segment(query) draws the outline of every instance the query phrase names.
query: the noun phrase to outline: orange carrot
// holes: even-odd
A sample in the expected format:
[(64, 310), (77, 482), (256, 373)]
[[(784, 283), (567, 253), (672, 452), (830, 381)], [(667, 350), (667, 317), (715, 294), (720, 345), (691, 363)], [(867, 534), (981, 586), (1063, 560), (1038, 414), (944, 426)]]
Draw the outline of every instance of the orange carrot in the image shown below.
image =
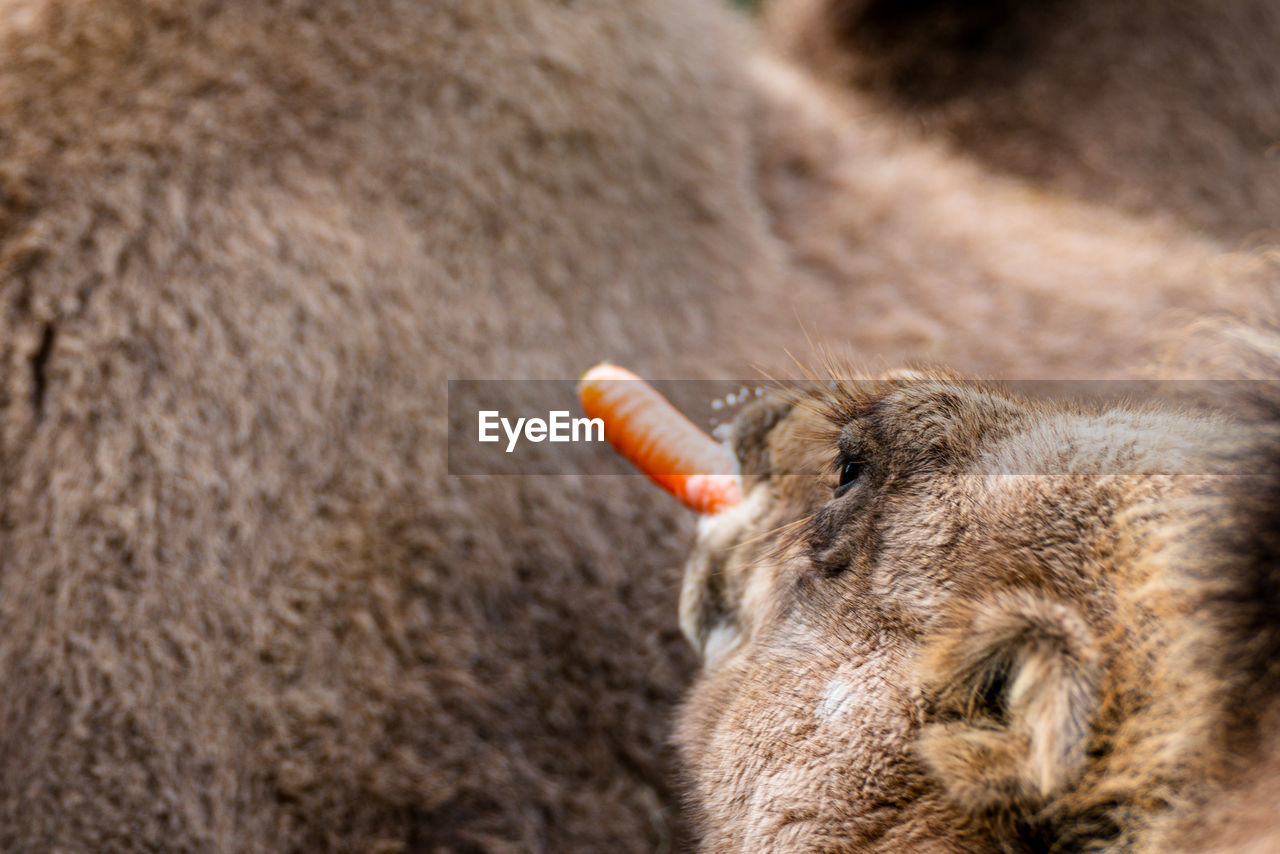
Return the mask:
[(713, 514), (742, 501), (732, 453), (693, 424), (653, 388), (630, 371), (608, 363), (601, 363), (584, 374), (577, 388), (586, 416), (603, 419), (605, 437), (614, 448), (656, 483), (691, 509), (704, 514)]

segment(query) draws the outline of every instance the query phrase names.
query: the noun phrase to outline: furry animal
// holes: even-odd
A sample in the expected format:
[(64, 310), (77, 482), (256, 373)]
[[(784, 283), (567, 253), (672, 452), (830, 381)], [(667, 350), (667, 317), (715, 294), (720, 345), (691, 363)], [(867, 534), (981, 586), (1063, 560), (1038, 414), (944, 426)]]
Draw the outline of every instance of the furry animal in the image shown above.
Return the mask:
[(606, 355), (664, 370), (677, 343), (721, 341), (711, 309), (734, 298), (766, 306), (779, 262), (748, 184), (744, 86), (736, 73), (740, 31), (730, 14), (709, 3), (391, 2), (6, 2), (0, 10), (0, 359), (5, 369), (0, 404), (0, 625), (0, 848), (9, 851), (650, 851), (671, 834), (663, 759), (664, 718), (690, 672), (674, 621), (673, 558), (636, 556), (684, 528), (680, 516), (620, 479), (448, 478), (444, 459), (446, 378), (566, 379)]
[(691, 523), (630, 478), (451, 478), (445, 465), (446, 379), (566, 379), (605, 356), (654, 376), (710, 376), (802, 342), (800, 323), (890, 359), (932, 354), (970, 369), (1024, 376), (1123, 374), (1178, 305), (1201, 311), (1249, 300), (1248, 274), (1202, 239), (1091, 207), (1047, 204), (874, 121), (853, 129), (838, 107), (780, 62), (753, 56), (747, 26), (712, 0), (461, 0), (457, 2), (6, 0), (0, 4), (0, 633), (0, 849), (16, 851), (642, 851), (678, 838), (663, 748), (669, 714), (693, 671), (674, 618), (676, 548)]
[(787, 284), (797, 315), (820, 339), (841, 341), (856, 357), (882, 368), (924, 359), (964, 373), (1022, 379), (1127, 377), (1144, 368), (1198, 316), (1246, 315), (1269, 302), (1276, 278), (1275, 254), (1264, 244), (1252, 251), (1225, 253), (1222, 242), (1160, 218), (1138, 218), (1114, 207), (1053, 196), (955, 155), (945, 144), (907, 130), (896, 115), (851, 111), (850, 103), (788, 65), (762, 55), (748, 67), (755, 91), (756, 186), (785, 255)]
[(733, 441), (743, 470), (744, 503), (702, 522), (681, 597), (681, 627), (705, 659), (703, 672), (681, 712), (678, 737), (706, 851), (1111, 851), (1264, 850), (1279, 834), (1273, 809), (1280, 640), (1277, 532), (1280, 519), (1280, 416), (1275, 339), (1263, 333), (1271, 382), (1231, 386), (1231, 410), (1138, 402), (1089, 403), (1022, 397), (1005, 388), (940, 373), (907, 371), (872, 380), (842, 380), (755, 405), (736, 420)]
[(995, 170), (1005, 171), (1060, 192), (1117, 205), (1146, 214), (1165, 213), (1235, 244), (1274, 239), (1280, 220), (1280, 98), (1280, 70), (1272, 59), (1280, 43), (1280, 10), (1265, 0), (1109, 3), (1104, 0), (1066, 0), (1029, 4), (1007, 0), (902, 2), (891, 0), (774, 0), (765, 4), (765, 31), (776, 48), (838, 88), (858, 92), (850, 109), (856, 116), (890, 109)]

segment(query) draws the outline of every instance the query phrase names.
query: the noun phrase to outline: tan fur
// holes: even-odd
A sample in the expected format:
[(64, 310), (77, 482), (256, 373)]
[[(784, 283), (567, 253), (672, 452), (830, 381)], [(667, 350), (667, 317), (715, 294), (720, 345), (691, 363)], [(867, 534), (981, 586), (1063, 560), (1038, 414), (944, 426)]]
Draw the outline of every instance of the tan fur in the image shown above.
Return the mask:
[(902, 2), (898, 0), (766, 0), (764, 29), (780, 51), (852, 95), (854, 115), (892, 110), (995, 170), (1006, 171), (1059, 191), (1144, 212), (1170, 211), (1189, 225), (1244, 243), (1280, 228), (1280, 72), (1273, 58), (1280, 39), (1280, 11), (1267, 0), (1145, 0), (1117, 3), (1106, 0), (1052, 0), (1030, 4), (1005, 0)]
[[(768, 404), (769, 418), (748, 414), (734, 426), (747, 495), (743, 508), (703, 521), (681, 594), (685, 633), (697, 642), (709, 622), (720, 628), (718, 655), (704, 654), (704, 671), (681, 712), (678, 736), (706, 851), (1176, 851), (1234, 812), (1252, 822), (1246, 839), (1274, 838), (1275, 825), (1249, 805), (1269, 792), (1275, 773), (1252, 757), (1274, 749), (1274, 717), (1267, 714), (1280, 692), (1274, 661), (1276, 551), (1270, 543), (1277, 512), (1275, 404), (1258, 418), (1241, 405), (1237, 419), (1166, 405), (1127, 403), (1105, 405), (1022, 398), (1006, 390), (945, 375), (909, 373), (876, 381), (844, 380)], [(832, 491), (840, 471), (852, 472), (847, 489)]]
[[(998, 809), (1010, 802), (1036, 807), (1074, 781), (1084, 764), (1083, 745), (1098, 702), (1097, 645), (1080, 615), (1061, 602), (1049, 601), (1022, 590), (998, 591), (979, 602), (965, 603), (948, 611), (949, 625), (939, 627), (918, 668), (925, 692), (931, 699), (930, 715), (940, 720), (923, 728), (917, 748), (935, 776), (945, 784), (953, 799), (985, 810)], [(996, 699), (1001, 707), (992, 708), (993, 689), (1004, 687)]]
[(1022, 376), (1126, 374), (1174, 309), (1236, 308), (1253, 300), (1253, 259), (1219, 259), (1216, 244), (1092, 207), (1036, 199), (888, 126), (849, 127), (843, 110), (778, 62), (753, 56), (745, 27), (710, 0), (469, 0), (465, 2), (9, 0), (0, 5), (0, 572), (0, 847), (6, 850), (179, 851), (650, 851), (679, 835), (663, 762), (667, 715), (692, 671), (675, 623), (675, 549), (691, 523), (631, 478), (449, 478), (444, 457), (446, 379), (569, 378), (604, 356), (656, 377), (738, 371), (756, 353), (804, 345), (796, 318), (888, 360), (930, 354), (976, 370)]

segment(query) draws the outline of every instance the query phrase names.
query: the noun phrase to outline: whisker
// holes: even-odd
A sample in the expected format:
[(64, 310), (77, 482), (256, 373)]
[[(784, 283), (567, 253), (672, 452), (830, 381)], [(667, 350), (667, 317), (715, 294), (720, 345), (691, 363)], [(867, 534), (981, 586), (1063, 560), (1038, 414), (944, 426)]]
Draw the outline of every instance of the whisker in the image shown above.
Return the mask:
[(734, 550), (774, 536), (788, 534), (810, 523), (817, 516), (816, 512), (775, 527), (755, 536), (729, 546), (727, 550)]

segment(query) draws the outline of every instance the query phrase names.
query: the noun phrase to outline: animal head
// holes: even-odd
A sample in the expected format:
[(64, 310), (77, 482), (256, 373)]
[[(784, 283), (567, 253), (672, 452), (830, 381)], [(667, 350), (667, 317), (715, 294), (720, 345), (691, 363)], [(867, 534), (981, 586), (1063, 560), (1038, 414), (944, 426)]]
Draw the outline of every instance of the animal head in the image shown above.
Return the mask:
[(683, 709), (677, 734), (707, 851), (885, 851), (1020, 850), (1051, 838), (1058, 845), (1127, 845), (1155, 828), (1196, 783), (1213, 776), (1229, 679), (1208, 657), (1205, 575), (1213, 575), (1201, 546), (1231, 523), (1232, 504), (1220, 476), (1246, 438), (1221, 418), (1147, 404), (1085, 405), (1030, 398), (946, 375), (906, 372), (871, 381), (842, 381), (757, 404), (737, 418), (732, 439), (743, 473), (743, 503), (702, 521), (680, 601), (682, 629), (704, 658), (704, 670)]

